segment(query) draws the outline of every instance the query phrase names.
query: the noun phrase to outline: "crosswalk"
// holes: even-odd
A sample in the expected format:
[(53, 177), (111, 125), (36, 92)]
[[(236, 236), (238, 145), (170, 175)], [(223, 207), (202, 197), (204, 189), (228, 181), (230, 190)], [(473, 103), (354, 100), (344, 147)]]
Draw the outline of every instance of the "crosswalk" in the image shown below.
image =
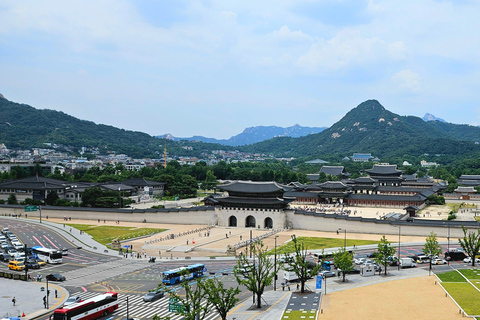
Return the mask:
[[(169, 311), (169, 298), (166, 296), (154, 302), (143, 302), (142, 296), (122, 294), (118, 294), (119, 307), (112, 315), (115, 319), (121, 316), (126, 317), (127, 313), (127, 297), (128, 299), (128, 312), (130, 318), (137, 318), (146, 320), (151, 318), (156, 314), (161, 317), (171, 316), (171, 320), (179, 320), (184, 319), (184, 317)], [(79, 296), (83, 299), (87, 299), (98, 295), (98, 292), (78, 292), (70, 295), (74, 296)], [(218, 320), (220, 318), (216, 312), (212, 311), (206, 316), (205, 320)]]

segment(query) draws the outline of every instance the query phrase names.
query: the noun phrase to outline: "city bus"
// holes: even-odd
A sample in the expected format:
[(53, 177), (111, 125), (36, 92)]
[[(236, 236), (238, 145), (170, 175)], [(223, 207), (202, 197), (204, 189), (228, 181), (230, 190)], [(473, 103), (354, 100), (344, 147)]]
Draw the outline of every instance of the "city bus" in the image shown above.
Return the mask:
[(66, 306), (55, 310), (49, 319), (52, 320), (90, 320), (99, 318), (99, 317), (108, 315), (118, 309), (117, 292), (104, 292), (106, 293)]
[[(172, 285), (178, 283), (180, 283), (183, 279), (190, 280), (195, 278), (202, 277), (204, 272), (207, 270), (204, 264), (195, 264), (185, 267), (181, 267), (176, 269), (170, 270), (163, 272), (163, 277), (162, 282), (167, 285)], [(183, 274), (186, 272), (186, 275)]]
[(41, 246), (31, 247), (33, 257), (34, 256), (48, 263), (53, 264), (57, 264), (62, 263), (62, 251), (54, 249), (45, 248)]

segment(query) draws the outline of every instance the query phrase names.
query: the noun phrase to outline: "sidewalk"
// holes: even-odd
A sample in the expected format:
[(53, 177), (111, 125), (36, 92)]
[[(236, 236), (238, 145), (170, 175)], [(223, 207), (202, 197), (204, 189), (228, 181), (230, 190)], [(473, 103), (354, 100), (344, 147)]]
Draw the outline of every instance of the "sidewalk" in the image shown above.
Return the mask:
[[(49, 309), (44, 309), (43, 303), (43, 299), (46, 295), (46, 282), (29, 282), (0, 278), (0, 287), (3, 288), (2, 293), (0, 296), (0, 318), (9, 316), (14, 317), (20, 317), (25, 314), (25, 319), (32, 319), (47, 313), (61, 306), (65, 300), (70, 296), (67, 290), (49, 281), (48, 290), (50, 290), (49, 301)], [(15, 297), (17, 305), (13, 306), (12, 300)], [(57, 292), (57, 298), (55, 298), (55, 289)], [(45, 291), (41, 291), (43, 287)]]
[(270, 290), (272, 291), (266, 291), (262, 296), (263, 301), (261, 305), (265, 305), (265, 302), (269, 305), (259, 310), (251, 309), (253, 303), (252, 296), (240, 302), (228, 315), (228, 319), (245, 320), (253, 319), (254, 320), (260, 319), (265, 320), (279, 320), (287, 308), (292, 292), (278, 290), (276, 291)]

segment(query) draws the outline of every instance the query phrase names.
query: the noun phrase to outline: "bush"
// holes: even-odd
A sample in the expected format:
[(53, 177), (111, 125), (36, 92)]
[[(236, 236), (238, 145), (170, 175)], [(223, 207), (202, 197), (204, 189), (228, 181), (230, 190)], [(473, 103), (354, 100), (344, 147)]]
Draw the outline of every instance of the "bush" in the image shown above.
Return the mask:
[(456, 219), (456, 215), (452, 212), (450, 212), (450, 214), (448, 216), (447, 220), (450, 220), (448, 221)]

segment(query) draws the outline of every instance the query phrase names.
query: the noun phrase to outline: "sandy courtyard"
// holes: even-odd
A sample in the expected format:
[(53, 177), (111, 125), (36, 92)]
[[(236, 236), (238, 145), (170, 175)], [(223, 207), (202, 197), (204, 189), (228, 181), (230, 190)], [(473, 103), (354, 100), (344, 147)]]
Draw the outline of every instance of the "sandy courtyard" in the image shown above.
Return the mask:
[(446, 320), (462, 318), (457, 307), (451, 299), (445, 296), (445, 293), (441, 287), (435, 284), (436, 277), (432, 276), (425, 276), (406, 279), (389, 281), (381, 283), (327, 294), (322, 297), (322, 304), (323, 314), (319, 315), (318, 320), (361, 319), (427, 319)]

